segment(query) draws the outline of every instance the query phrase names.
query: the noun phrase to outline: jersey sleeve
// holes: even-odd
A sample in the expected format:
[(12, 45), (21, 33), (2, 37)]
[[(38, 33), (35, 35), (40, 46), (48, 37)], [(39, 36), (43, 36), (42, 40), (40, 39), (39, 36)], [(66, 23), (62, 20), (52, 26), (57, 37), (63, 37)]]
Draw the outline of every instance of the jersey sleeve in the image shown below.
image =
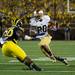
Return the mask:
[(44, 16), (42, 21), (42, 25), (43, 24), (50, 22), (50, 17), (48, 16)]
[(35, 18), (31, 18), (30, 21), (29, 25), (30, 24), (32, 26), (36, 26), (36, 22)]

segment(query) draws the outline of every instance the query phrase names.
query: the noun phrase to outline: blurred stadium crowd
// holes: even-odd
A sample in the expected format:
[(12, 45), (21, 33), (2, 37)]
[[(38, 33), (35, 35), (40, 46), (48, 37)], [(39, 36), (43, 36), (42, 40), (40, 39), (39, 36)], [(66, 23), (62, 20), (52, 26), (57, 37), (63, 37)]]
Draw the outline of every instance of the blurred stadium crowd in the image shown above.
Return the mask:
[[(12, 25), (16, 25), (16, 20), (21, 18), (22, 16), (22, 20), (24, 28), (29, 25), (29, 18), (32, 16), (35, 9), (40, 9), (44, 10), (45, 14), (48, 14), (50, 17), (54, 22), (55, 23), (50, 23), (50, 29), (51, 27), (50, 32), (51, 30), (54, 37), (54, 39), (61, 39), (59, 38), (64, 39), (73, 39), (75, 38), (74, 34), (72, 37), (72, 35), (74, 32), (75, 17), (75, 13), (68, 13), (67, 10), (67, 0), (0, 0), (0, 27), (4, 28), (3, 29), (0, 29), (0, 33), (1, 31), (2, 30), (2, 32), (5, 28), (10, 27)], [(75, 4), (74, 3), (70, 4), (74, 7), (75, 7)], [(62, 38), (63, 34), (65, 38)], [(57, 33), (57, 37), (56, 35)], [(67, 33), (68, 32), (70, 33)]]

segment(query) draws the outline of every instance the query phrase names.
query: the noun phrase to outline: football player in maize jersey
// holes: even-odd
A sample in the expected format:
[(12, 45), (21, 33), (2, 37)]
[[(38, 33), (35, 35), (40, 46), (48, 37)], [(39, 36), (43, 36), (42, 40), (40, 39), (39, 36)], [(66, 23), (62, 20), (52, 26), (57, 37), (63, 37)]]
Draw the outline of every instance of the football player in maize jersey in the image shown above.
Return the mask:
[(27, 55), (22, 48), (18, 46), (16, 41), (17, 41), (20, 35), (21, 32), (22, 34), (23, 30), (20, 26), (21, 25), (18, 25), (14, 27), (11, 27), (5, 30), (2, 37), (0, 39), (0, 46), (2, 50), (2, 52), (5, 56), (17, 58), (20, 62), (28, 66), (30, 70), (42, 71), (40, 70), (42, 69), (38, 67)]
[(61, 57), (56, 56), (54, 53), (53, 54), (49, 46), (50, 42), (51, 42), (52, 36), (48, 34), (48, 24), (50, 21), (50, 17), (48, 15), (44, 15), (44, 12), (41, 10), (37, 11), (34, 12), (34, 17), (30, 19), (30, 32), (35, 32), (35, 36), (33, 36), (33, 38), (40, 39), (41, 40), (39, 44), (40, 47), (43, 53), (48, 57), (52, 59), (53, 59), (54, 62), (56, 62), (56, 60), (57, 60), (65, 64), (66, 65), (68, 65), (68, 63), (66, 59)]

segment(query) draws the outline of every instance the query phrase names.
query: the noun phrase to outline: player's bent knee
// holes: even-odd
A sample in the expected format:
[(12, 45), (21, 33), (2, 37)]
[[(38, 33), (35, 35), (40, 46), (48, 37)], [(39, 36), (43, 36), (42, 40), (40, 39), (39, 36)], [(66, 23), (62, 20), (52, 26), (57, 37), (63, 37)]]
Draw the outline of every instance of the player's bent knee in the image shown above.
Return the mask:
[(41, 50), (42, 49), (46, 48), (46, 45), (40, 45)]

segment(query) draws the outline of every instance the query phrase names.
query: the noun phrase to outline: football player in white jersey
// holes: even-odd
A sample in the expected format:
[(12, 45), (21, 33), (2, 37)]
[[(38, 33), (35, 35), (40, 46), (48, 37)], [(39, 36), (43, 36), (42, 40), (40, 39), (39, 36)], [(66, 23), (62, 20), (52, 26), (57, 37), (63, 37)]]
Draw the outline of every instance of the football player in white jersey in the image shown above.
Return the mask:
[(50, 21), (50, 17), (48, 15), (44, 15), (44, 14), (43, 10), (38, 10), (40, 11), (35, 11), (34, 13), (34, 17), (30, 19), (30, 32), (34, 32), (35, 34), (33, 37), (37, 39), (40, 39), (41, 40), (39, 44), (40, 47), (43, 53), (48, 57), (52, 59), (53, 59), (54, 62), (56, 62), (56, 60), (63, 62), (65, 65), (68, 65), (68, 63), (66, 59), (61, 57), (55, 56), (54, 53), (53, 54), (49, 46), (49, 45), (51, 41), (52, 37), (49, 33), (48, 35), (48, 24)]

